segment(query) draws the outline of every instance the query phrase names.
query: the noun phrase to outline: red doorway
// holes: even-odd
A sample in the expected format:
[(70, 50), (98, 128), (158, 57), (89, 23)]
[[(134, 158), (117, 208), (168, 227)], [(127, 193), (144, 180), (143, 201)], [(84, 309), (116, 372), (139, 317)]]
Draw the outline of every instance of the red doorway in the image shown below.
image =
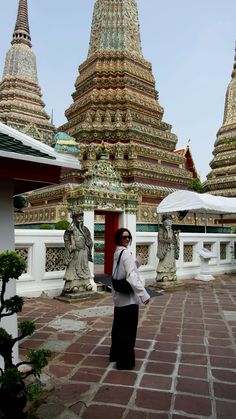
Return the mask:
[(96, 216), (97, 215), (104, 215), (105, 217), (104, 243), (104, 274), (109, 274), (109, 276), (112, 272), (113, 260), (113, 256), (115, 249), (116, 246), (114, 242), (114, 237), (115, 233), (119, 226), (119, 213), (117, 212), (105, 211), (95, 211)]

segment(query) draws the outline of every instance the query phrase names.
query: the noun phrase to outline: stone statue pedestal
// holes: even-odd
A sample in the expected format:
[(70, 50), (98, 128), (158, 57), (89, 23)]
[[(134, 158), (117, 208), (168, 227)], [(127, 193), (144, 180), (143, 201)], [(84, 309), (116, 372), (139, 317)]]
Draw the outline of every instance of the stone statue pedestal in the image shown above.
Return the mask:
[(164, 282), (159, 281), (155, 282), (155, 288), (160, 289), (158, 290), (163, 290), (174, 289), (179, 287), (183, 284), (178, 280), (174, 280), (176, 281), (162, 281)]
[(212, 252), (211, 253), (208, 249), (202, 248), (200, 249), (198, 249), (198, 255), (199, 253), (201, 263), (200, 268), (200, 273), (194, 278), (197, 280), (206, 281), (210, 281), (215, 279), (213, 275), (210, 272), (209, 262), (211, 259), (212, 258), (216, 258), (216, 253)]
[(59, 297), (55, 297), (55, 299), (68, 303), (73, 304), (84, 301), (88, 300), (92, 300), (101, 298), (103, 295), (103, 293), (101, 293), (93, 291), (86, 291), (82, 292), (68, 293), (58, 296)]

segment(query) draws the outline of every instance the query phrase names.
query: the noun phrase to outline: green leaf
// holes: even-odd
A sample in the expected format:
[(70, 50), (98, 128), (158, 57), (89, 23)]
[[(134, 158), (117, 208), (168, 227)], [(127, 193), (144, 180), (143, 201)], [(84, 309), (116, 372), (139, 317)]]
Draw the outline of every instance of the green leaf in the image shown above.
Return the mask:
[(0, 277), (3, 281), (7, 282), (12, 278), (18, 279), (24, 271), (26, 267), (26, 264), (22, 256), (20, 255), (15, 251), (7, 251), (9, 250), (2, 252), (0, 255)]
[(43, 349), (39, 350), (33, 350), (28, 353), (27, 356), (32, 366), (32, 374), (36, 375), (34, 376), (39, 376), (43, 367), (45, 367), (48, 363), (48, 359), (51, 355), (52, 354), (51, 351)]
[(9, 299), (5, 300), (5, 308), (6, 312), (10, 312), (17, 313), (22, 311), (22, 309), (24, 302), (23, 298), (19, 296), (15, 295)]
[(22, 335), (27, 336), (32, 335), (34, 332), (36, 328), (35, 322), (26, 320), (27, 321), (24, 321), (19, 324), (19, 328), (22, 334)]

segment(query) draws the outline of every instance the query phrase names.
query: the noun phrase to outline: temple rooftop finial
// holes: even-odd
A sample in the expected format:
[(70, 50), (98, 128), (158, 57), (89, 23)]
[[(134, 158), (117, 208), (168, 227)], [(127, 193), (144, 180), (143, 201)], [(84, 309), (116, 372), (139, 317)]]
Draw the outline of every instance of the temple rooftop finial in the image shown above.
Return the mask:
[(235, 43), (235, 49), (234, 62), (232, 74), (232, 76), (231, 74), (232, 78), (236, 78), (236, 40)]
[(27, 0), (19, 0), (18, 11), (16, 23), (13, 35), (12, 44), (12, 45), (18, 43), (23, 43), (29, 46), (30, 47), (32, 46), (31, 41), (29, 25), (28, 18), (28, 9)]
[(233, 69), (231, 76), (231, 80), (228, 86), (226, 94), (225, 105), (224, 113), (223, 126), (232, 125), (232, 124), (236, 124), (236, 111), (235, 104), (236, 84), (236, 42), (235, 45), (235, 51)]

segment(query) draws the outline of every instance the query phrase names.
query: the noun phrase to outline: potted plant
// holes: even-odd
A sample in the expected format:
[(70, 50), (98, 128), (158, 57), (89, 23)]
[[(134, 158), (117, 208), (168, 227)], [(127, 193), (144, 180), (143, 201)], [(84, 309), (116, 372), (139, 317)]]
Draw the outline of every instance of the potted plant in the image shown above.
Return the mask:
[[(31, 350), (27, 355), (27, 360), (14, 365), (13, 356), (13, 346), (27, 336), (32, 335), (36, 328), (34, 322), (28, 321), (24, 321), (19, 324), (19, 336), (14, 337), (7, 332), (4, 328), (0, 327), (0, 355), (2, 356), (4, 363), (3, 369), (0, 368), (0, 419), (23, 419), (28, 417), (25, 409), (27, 402), (27, 388), (25, 380), (29, 375), (39, 376), (42, 368), (48, 364), (48, 359), (51, 355), (50, 351), (44, 350)], [(5, 298), (7, 285), (11, 279), (18, 279), (25, 269), (26, 265), (24, 259), (15, 251), (4, 251), (0, 256), (0, 286), (1, 290), (0, 297), (0, 323), (3, 318), (11, 316), (21, 311), (24, 303), (23, 298), (16, 295), (10, 298)]]

